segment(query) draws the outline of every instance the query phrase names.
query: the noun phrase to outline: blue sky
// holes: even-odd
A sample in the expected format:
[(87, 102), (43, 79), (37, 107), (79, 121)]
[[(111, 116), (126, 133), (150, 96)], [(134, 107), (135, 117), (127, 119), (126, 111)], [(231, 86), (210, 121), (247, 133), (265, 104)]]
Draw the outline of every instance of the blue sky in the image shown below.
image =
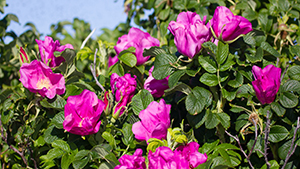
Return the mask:
[(44, 36), (51, 33), (50, 28), (51, 24), (55, 24), (60, 21), (64, 21), (66, 20), (72, 22), (74, 17), (76, 17), (90, 23), (92, 31), (95, 27), (96, 29), (95, 35), (100, 35), (101, 31), (100, 29), (105, 27), (111, 29), (115, 28), (120, 22), (126, 21), (126, 15), (124, 12), (123, 4), (123, 0), (67, 0), (7, 0), (8, 7), (4, 7), (5, 14), (12, 13), (16, 15), (19, 19), (20, 24), (13, 22), (11, 24), (8, 28), (8, 30), (14, 30), (17, 35), (19, 35), (27, 29), (23, 26), (28, 22), (32, 22), (40, 33), (43, 33), (43, 37)]

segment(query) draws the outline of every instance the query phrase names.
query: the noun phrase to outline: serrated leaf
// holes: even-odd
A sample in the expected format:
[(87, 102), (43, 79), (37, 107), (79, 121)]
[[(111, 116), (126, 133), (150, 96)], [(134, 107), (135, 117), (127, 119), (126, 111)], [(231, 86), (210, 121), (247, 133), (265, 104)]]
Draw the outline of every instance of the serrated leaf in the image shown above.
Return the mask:
[(243, 83), (244, 82), (243, 77), (240, 72), (236, 72), (236, 79), (232, 80), (231, 79), (228, 83), (228, 85), (234, 88), (236, 88), (240, 87)]
[(149, 104), (153, 101), (154, 101), (154, 100), (151, 93), (147, 90), (143, 89), (141, 91), (132, 98), (131, 105), (133, 110), (136, 115), (138, 115), (140, 112), (141, 111), (147, 108)]
[(200, 56), (198, 58), (199, 63), (207, 72), (212, 73), (216, 73), (217, 71), (217, 66), (215, 61), (209, 56), (206, 57)]
[(201, 112), (205, 106), (209, 106), (211, 104), (212, 100), (212, 94), (207, 90), (201, 87), (195, 87), (192, 91), (187, 97), (185, 102), (186, 106), (186, 108), (191, 115), (195, 115)]
[(267, 42), (262, 42), (260, 47), (264, 50), (271, 54), (272, 55), (276, 57), (280, 57), (280, 55), (277, 50), (276, 50)]
[(120, 56), (120, 55), (118, 56), (119, 60), (123, 62), (125, 64), (130, 67), (134, 67), (136, 65), (137, 61), (137, 59), (135, 55), (131, 53), (127, 52), (129, 53), (124, 53), (124, 54)]
[(288, 69), (288, 73), (289, 77), (295, 80), (300, 80), (300, 66), (298, 65), (294, 65), (296, 66), (293, 66)]
[(201, 82), (206, 85), (212, 87), (212, 86), (216, 86), (218, 83), (218, 78), (215, 74), (205, 73), (201, 76), (200, 81)]
[(271, 108), (278, 116), (283, 117), (284, 113), (285, 115), (286, 110), (287, 109), (285, 109), (281, 106), (280, 105), (278, 102), (272, 102), (271, 107)]
[(43, 107), (47, 108), (51, 108), (56, 109), (63, 110), (66, 103), (66, 102), (61, 96), (57, 95), (55, 96), (57, 97), (53, 99), (55, 100), (51, 99), (53, 100), (46, 99), (46, 98), (41, 101), (40, 102)]
[(217, 63), (220, 65), (224, 63), (228, 55), (229, 51), (229, 46), (226, 42), (225, 45), (223, 42), (219, 41), (218, 43), (216, 59)]
[(189, 95), (192, 91), (192, 89), (190, 88), (191, 87), (183, 83), (179, 82), (177, 85), (169, 89), (165, 90), (165, 95), (169, 95), (177, 91), (179, 91), (187, 95)]
[(134, 136), (132, 130), (132, 124), (125, 123), (123, 126), (122, 131), (123, 135), (122, 140), (125, 145), (128, 145), (133, 142), (134, 138)]
[(185, 71), (183, 70), (178, 70), (176, 71), (170, 75), (169, 79), (168, 80), (168, 84), (170, 88), (174, 87), (178, 82), (180, 79), (185, 73)]
[(220, 121), (222, 125), (225, 129), (228, 129), (230, 126), (230, 116), (225, 113), (217, 113), (218, 118)]
[(281, 141), (285, 139), (289, 134), (288, 130), (284, 127), (279, 125), (274, 125), (272, 126), (271, 126), (269, 135), (269, 139), (267, 139), (271, 142), (276, 143)]
[(87, 150), (81, 150), (75, 155), (74, 160), (72, 163), (73, 167), (76, 169), (80, 169), (85, 167), (89, 161), (89, 156), (88, 158), (89, 151)]
[(162, 53), (166, 53), (166, 51), (160, 47), (154, 46), (149, 49), (145, 49), (143, 55), (144, 57), (149, 56), (156, 56)]
[(298, 97), (292, 93), (288, 92), (285, 92), (281, 93), (281, 94), (279, 98), (280, 103), (285, 107), (288, 108), (292, 108), (298, 105)]
[(206, 115), (207, 113), (206, 117), (205, 126), (207, 129), (212, 129), (216, 127), (220, 122), (220, 121), (217, 115), (215, 114), (217, 113), (213, 113), (210, 111), (206, 111)]
[(292, 91), (293, 92), (299, 92), (300, 90), (300, 82), (295, 80), (290, 80), (288, 81), (283, 84), (281, 90), (282, 88), (282, 92)]
[(51, 121), (51, 123), (55, 125), (56, 128), (61, 129), (63, 128), (63, 122), (65, 118), (64, 116), (64, 112), (62, 111), (63, 112), (59, 112), (59, 113), (55, 115)]
[(68, 143), (60, 139), (59, 140), (55, 140), (55, 141), (51, 143), (52, 147), (57, 148), (59, 148), (64, 151), (69, 153), (71, 151), (70, 147)]
[(202, 44), (202, 47), (208, 50), (209, 53), (213, 55), (216, 55), (217, 51), (217, 47), (214, 43), (210, 42), (206, 42)]

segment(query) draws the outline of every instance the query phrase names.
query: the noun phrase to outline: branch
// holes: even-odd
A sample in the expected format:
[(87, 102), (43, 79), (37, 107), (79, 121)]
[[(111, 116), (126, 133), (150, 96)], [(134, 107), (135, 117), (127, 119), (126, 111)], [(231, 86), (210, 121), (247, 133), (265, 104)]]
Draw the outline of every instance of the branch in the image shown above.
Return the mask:
[[(7, 134), (6, 132), (4, 136), (4, 133), (3, 128), (2, 121), (0, 120), (0, 127), (2, 139), (5, 141), (8, 146), (9, 144), (10, 149), (11, 149), (15, 152), (20, 155), (23, 161), (27, 168), (28, 164), (26, 159), (24, 155), (24, 154), (19, 151), (13, 146), (8, 142), (7, 138)], [(1, 115), (0, 113), (0, 118), (1, 120)]]
[(284, 169), (289, 159), (295, 151), (295, 150), (297, 146), (297, 144), (294, 145), (295, 140), (296, 138), (297, 132), (300, 127), (300, 117), (298, 117), (297, 121), (297, 125), (295, 131), (294, 130), (294, 135), (292, 141), (291, 146), (289, 150), (283, 166), (282, 165), (282, 169)]
[(92, 74), (95, 80), (97, 85), (101, 88), (101, 90), (105, 92), (105, 89), (104, 88), (99, 82), (96, 75), (96, 66), (95, 68), (96, 64), (96, 59), (97, 55), (96, 55), (98, 51), (97, 47), (94, 55), (94, 63), (91, 64), (90, 67)]
[(83, 48), (88, 40), (92, 35), (95, 31), (96, 29), (97, 28), (93, 29), (93, 30), (86, 38), (83, 42), (80, 48), (81, 50)]
[(267, 169), (270, 169), (270, 165), (271, 166), (268, 160), (267, 155), (268, 138), (270, 130), (270, 119), (269, 117), (270, 113), (268, 109), (266, 119), (267, 120), (266, 123), (265, 131), (265, 135), (264, 142), (265, 140), (264, 147), (264, 153), (262, 153), (264, 156), (267, 167)]
[(254, 169), (254, 168), (251, 162), (249, 157), (247, 155), (243, 149), (239, 140), (237, 136), (236, 137), (232, 135), (228, 132), (225, 130), (225, 133), (229, 136), (233, 138), (235, 140), (236, 140), (243, 154), (246, 158), (251, 168)]
[(256, 144), (257, 140), (257, 134), (258, 136), (257, 131), (257, 125), (255, 120), (254, 119), (253, 117), (252, 119), (253, 123), (255, 127), (255, 138), (254, 143), (248, 155), (248, 157), (249, 159), (251, 155)]

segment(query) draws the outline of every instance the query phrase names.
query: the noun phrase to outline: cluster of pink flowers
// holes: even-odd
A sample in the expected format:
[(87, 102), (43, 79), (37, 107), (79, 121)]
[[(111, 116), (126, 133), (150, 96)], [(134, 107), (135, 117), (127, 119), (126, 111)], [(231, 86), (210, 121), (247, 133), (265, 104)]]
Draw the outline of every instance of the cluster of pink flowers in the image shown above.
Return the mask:
[[(192, 142), (185, 145), (178, 146), (173, 152), (169, 147), (158, 147), (155, 152), (150, 151), (148, 155), (148, 160), (149, 162), (148, 169), (191, 169), (195, 168), (201, 164), (205, 163), (207, 160), (207, 155), (205, 154), (199, 153), (198, 148), (199, 150), (199, 144), (195, 142)], [(145, 159), (142, 155), (142, 150), (138, 148), (133, 155), (124, 155), (119, 159), (120, 165), (116, 166), (115, 169), (146, 169)]]
[(73, 46), (69, 44), (61, 46), (58, 41), (53, 42), (53, 38), (45, 36), (45, 41), (39, 40), (35, 40), (38, 44), (40, 51), (41, 59), (42, 61), (35, 60), (29, 63), (29, 59), (26, 53), (22, 47), (20, 49), (20, 57), (22, 65), (19, 71), (20, 73), (20, 80), (25, 88), (26, 88), (31, 92), (35, 93), (39, 93), (42, 97), (46, 97), (50, 99), (54, 98), (56, 94), (61, 95), (65, 93), (65, 81), (63, 75), (57, 73), (53, 73), (50, 67), (59, 66), (64, 60), (63, 56), (57, 57), (54, 56), (54, 52), (57, 51), (62, 52), (64, 49), (69, 48), (73, 49)]
[(176, 21), (171, 21), (168, 28), (174, 36), (174, 42), (179, 52), (187, 57), (192, 58), (198, 54), (201, 50), (201, 46), (204, 42), (211, 41), (220, 40), (229, 43), (233, 41), (241, 35), (244, 35), (252, 31), (252, 26), (250, 22), (245, 18), (241, 16), (235, 15), (227, 8), (223, 6), (218, 6), (215, 11), (212, 19), (207, 23), (205, 23), (206, 19), (205, 15), (202, 21), (198, 14), (194, 12), (181, 12), (178, 16)]

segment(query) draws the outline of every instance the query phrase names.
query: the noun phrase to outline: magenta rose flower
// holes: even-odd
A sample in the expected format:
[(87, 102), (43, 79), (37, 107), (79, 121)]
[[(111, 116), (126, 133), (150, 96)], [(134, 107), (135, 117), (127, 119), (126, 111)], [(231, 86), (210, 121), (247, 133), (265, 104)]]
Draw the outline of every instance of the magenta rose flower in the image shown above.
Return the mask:
[(65, 118), (64, 122), (63, 123), (63, 128), (69, 132), (74, 134), (81, 135), (81, 136), (93, 134), (98, 132), (100, 127), (101, 121), (99, 121), (99, 119), (105, 107), (105, 105), (103, 101), (99, 100), (96, 94), (90, 91), (85, 89), (86, 90), (83, 90), (81, 94), (73, 96), (69, 96), (67, 100), (67, 103), (64, 108)]
[(45, 41), (35, 39), (39, 47), (39, 51), (41, 56), (41, 60), (50, 67), (55, 67), (60, 65), (65, 60), (62, 56), (56, 57), (54, 56), (54, 52), (56, 51), (61, 52), (65, 50), (67, 48), (73, 49), (73, 46), (70, 44), (62, 45), (62, 47), (57, 39), (55, 42), (54, 42), (52, 38), (47, 36), (45, 37)]
[(219, 40), (223, 40), (225, 42), (231, 42), (237, 38), (241, 35), (244, 35), (252, 31), (252, 25), (247, 19), (243, 17), (238, 15), (234, 15), (229, 9), (223, 6), (218, 6), (215, 11), (213, 17), (210, 22), (211, 25), (214, 32), (214, 33)]
[(145, 110), (143, 110), (139, 113), (139, 117), (141, 121), (134, 123), (132, 127), (132, 130), (134, 134), (136, 139), (140, 140), (144, 140), (146, 141), (151, 138), (164, 139), (166, 139), (167, 134), (167, 130), (170, 126), (170, 114), (171, 105), (167, 105), (163, 99), (161, 99), (159, 103), (155, 101), (151, 102)]
[(112, 66), (116, 63), (118, 62), (118, 57), (116, 56), (113, 57), (109, 56), (108, 63), (108, 68)]
[(145, 63), (150, 57), (150, 56), (143, 57), (143, 53), (144, 49), (148, 49), (154, 46), (159, 46), (160, 44), (159, 40), (155, 38), (151, 37), (149, 33), (141, 31), (140, 29), (134, 27), (130, 29), (128, 34), (123, 36), (119, 38), (117, 43), (115, 47), (114, 48), (118, 56), (120, 52), (129, 48), (130, 47), (135, 47), (136, 49), (135, 53), (134, 53), (137, 59), (137, 64), (135, 65), (141, 65)]
[(169, 147), (158, 147), (154, 153), (150, 150), (148, 154), (149, 165), (149, 169), (189, 169), (189, 165), (188, 160), (185, 159), (181, 154), (177, 152), (173, 152)]
[(170, 31), (174, 36), (174, 42), (179, 52), (184, 55), (190, 58), (192, 58), (199, 53), (201, 49), (201, 45), (205, 42), (209, 41), (211, 37), (210, 28), (209, 29), (209, 24), (205, 25), (206, 17), (205, 15), (202, 21), (200, 17), (196, 12), (191, 12), (187, 11), (189, 12), (182, 12), (178, 15), (176, 23), (175, 21), (171, 21), (169, 24), (168, 28)]
[(207, 160), (207, 156), (206, 154), (202, 154), (198, 152), (199, 146), (200, 145), (196, 142), (191, 142), (184, 146), (180, 146), (177, 148), (176, 148), (175, 152), (177, 152), (187, 160), (188, 160), (189, 164), (189, 165), (191, 168), (195, 168), (199, 165), (206, 162)]
[(119, 103), (114, 107), (114, 115), (117, 116), (116, 118), (120, 115), (122, 115), (125, 110), (126, 105), (130, 102), (135, 93), (136, 85), (137, 87), (136, 81), (136, 77), (135, 75), (133, 79), (130, 74), (126, 74), (122, 77), (121, 77), (115, 73), (114, 72), (111, 76), (111, 80), (110, 80), (112, 92), (115, 96), (115, 101)]
[(128, 155), (126, 154), (124, 155), (119, 159), (120, 165), (118, 165), (113, 169), (146, 169), (145, 159), (142, 155), (143, 152), (142, 149), (136, 149), (135, 153), (132, 155)]
[(257, 97), (259, 101), (263, 104), (268, 104), (273, 102), (278, 91), (280, 87), (281, 81), (281, 69), (276, 67), (273, 65), (268, 65), (263, 69), (260, 68), (254, 65), (252, 68), (252, 72), (255, 80), (252, 83), (254, 89)]
[(153, 65), (149, 71), (149, 76), (144, 83), (144, 89), (148, 90), (153, 96), (154, 97), (160, 97), (164, 94), (164, 90), (168, 89), (169, 88), (168, 83), (169, 76), (161, 80), (157, 80), (152, 76), (152, 72), (154, 68), (154, 66)]
[(65, 81), (63, 75), (62, 75), (58, 73), (53, 73), (51, 69), (41, 61), (39, 61), (35, 60), (30, 63), (23, 63), (19, 71), (20, 73), (20, 80), (25, 88), (26, 88), (31, 92), (35, 93), (39, 93), (42, 97), (46, 97), (50, 99), (54, 98), (56, 94), (61, 95), (65, 93)]

